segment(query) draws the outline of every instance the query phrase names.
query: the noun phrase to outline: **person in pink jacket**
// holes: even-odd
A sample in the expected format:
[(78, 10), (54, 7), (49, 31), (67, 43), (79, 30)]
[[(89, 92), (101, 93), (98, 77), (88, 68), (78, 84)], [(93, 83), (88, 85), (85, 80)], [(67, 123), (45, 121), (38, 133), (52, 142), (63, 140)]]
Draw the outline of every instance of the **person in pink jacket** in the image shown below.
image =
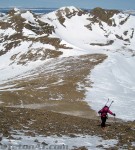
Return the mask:
[(101, 119), (102, 123), (101, 121), (101, 127), (104, 128), (105, 128), (106, 124), (105, 125), (107, 117), (107, 113), (112, 114), (110, 115), (116, 116), (115, 113), (113, 113), (110, 111), (108, 106), (104, 106), (101, 110), (98, 111), (99, 114), (101, 114)]

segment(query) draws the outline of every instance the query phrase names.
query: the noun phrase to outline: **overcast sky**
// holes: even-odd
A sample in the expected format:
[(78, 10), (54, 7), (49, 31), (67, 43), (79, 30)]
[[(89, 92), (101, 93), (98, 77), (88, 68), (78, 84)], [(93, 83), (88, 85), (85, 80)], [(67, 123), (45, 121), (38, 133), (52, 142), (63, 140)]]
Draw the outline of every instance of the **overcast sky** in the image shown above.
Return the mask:
[(0, 8), (7, 7), (30, 7), (35, 8), (39, 7), (50, 8), (57, 8), (65, 6), (73, 6), (81, 8), (86, 8), (90, 9), (92, 8), (99, 7), (111, 9), (135, 9), (135, 0), (0, 0)]

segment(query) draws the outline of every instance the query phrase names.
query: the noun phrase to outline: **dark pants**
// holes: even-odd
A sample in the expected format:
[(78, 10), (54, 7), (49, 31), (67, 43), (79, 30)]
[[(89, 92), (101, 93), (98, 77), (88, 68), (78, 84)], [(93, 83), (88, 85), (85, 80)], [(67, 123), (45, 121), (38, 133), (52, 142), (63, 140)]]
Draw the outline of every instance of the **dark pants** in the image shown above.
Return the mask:
[(101, 117), (102, 122), (101, 123), (101, 127), (105, 127), (105, 125), (107, 117)]

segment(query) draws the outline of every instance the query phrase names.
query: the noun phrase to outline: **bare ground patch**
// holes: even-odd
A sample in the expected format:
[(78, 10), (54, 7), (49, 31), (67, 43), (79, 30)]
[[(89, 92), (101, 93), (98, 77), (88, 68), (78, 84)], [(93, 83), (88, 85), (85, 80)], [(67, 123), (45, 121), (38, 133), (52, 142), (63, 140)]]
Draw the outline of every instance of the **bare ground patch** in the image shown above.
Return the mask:
[(87, 103), (84, 101), (85, 97), (85, 93), (86, 91), (85, 87), (91, 87), (92, 85), (91, 81), (87, 77), (90, 73), (94, 66), (104, 61), (107, 56), (103, 54), (93, 54), (91, 55), (86, 55), (73, 57), (63, 58), (57, 58), (50, 61), (32, 71), (28, 73), (28, 77), (19, 77), (15, 80), (12, 80), (4, 85), (0, 85), (4, 87), (0, 89), (0, 99), (3, 103), (2, 102), (1, 106), (6, 106), (24, 108), (44, 109), (47, 110), (67, 114), (89, 118), (94, 118), (96, 115), (95, 111), (91, 110)]
[(134, 142), (135, 136), (135, 122), (111, 122), (109, 125), (108, 123), (107, 132), (104, 132), (99, 125), (101, 123), (97, 120), (83, 118), (67, 115), (56, 113), (50, 111), (40, 110), (13, 108), (0, 107), (0, 132), (4, 134), (3, 135), (9, 137), (7, 138), (12, 139), (11, 135), (10, 133), (14, 130), (20, 131), (25, 133), (25, 135), (30, 136), (36, 136), (36, 134), (48, 136), (51, 135), (56, 135), (58, 136), (67, 135), (71, 137), (75, 137), (77, 133), (78, 134), (91, 135), (96, 135), (101, 137), (106, 140), (112, 139), (116, 139), (118, 140), (118, 144), (114, 147), (112, 149), (126, 148), (127, 149), (133, 149), (132, 142)]
[(3, 89), (1, 88), (0, 94), (0, 98), (2, 102), (1, 106), (7, 106), (23, 108), (39, 109), (43, 109), (51, 111), (65, 114), (69, 114), (75, 116), (79, 116), (87, 118), (94, 118), (96, 115), (95, 111), (91, 110), (87, 103), (84, 101), (85, 97), (85, 93), (86, 91), (85, 87), (91, 87), (92, 85), (91, 81), (87, 77), (91, 71), (94, 67), (96, 65), (102, 62), (107, 56), (102, 54), (94, 54), (92, 55), (86, 55), (74, 57), (53, 59), (53, 60), (39, 67), (35, 70), (31, 71), (27, 77), (17, 77), (21, 79), (11, 81), (3, 85)]
[(103, 54), (94, 54), (90, 55), (86, 55), (74, 57), (63, 58), (59, 58), (53, 59), (53, 60), (46, 63), (38, 68), (34, 70), (29, 73), (29, 77), (21, 77), (18, 79), (10, 82), (5, 85), (1, 85), (2, 87), (6, 86), (13, 85), (13, 87), (6, 88), (1, 91), (0, 100), (2, 100), (3, 101), (5, 106), (18, 105), (22, 103), (25, 104), (39, 103), (43, 103), (49, 100), (61, 100), (73, 102), (76, 101), (80, 101), (84, 100), (85, 96), (85, 91), (86, 91), (85, 87), (90, 87), (92, 86), (91, 82), (87, 77), (91, 71), (94, 67), (96, 65), (102, 62), (107, 56)]

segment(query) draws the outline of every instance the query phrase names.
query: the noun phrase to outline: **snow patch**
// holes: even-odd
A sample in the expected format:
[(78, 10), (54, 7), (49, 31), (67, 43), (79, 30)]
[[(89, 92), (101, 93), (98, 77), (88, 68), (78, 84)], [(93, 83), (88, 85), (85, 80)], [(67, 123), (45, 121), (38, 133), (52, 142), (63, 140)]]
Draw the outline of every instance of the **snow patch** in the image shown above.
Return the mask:
[(18, 147), (22, 149), (27, 146), (28, 147), (32, 147), (35, 149), (41, 149), (43, 148), (48, 149), (51, 147), (58, 147), (58, 146), (63, 148), (64, 149), (69, 149), (78, 148), (84, 146), (89, 150), (101, 150), (105, 148), (109, 148), (115, 146), (118, 142), (117, 140), (113, 139), (105, 140), (100, 137), (96, 136), (84, 135), (86, 136), (80, 135), (75, 135), (75, 137), (73, 138), (66, 136), (59, 137), (55, 135), (53, 136), (46, 136), (48, 137), (40, 136), (31, 137), (29, 136), (24, 136), (24, 134), (20, 133), (11, 136), (15, 139), (8, 139), (4, 137), (1, 142), (2, 145), (0, 145), (1, 147), (3, 146), (7, 146), (7, 148), (18, 148)]
[(127, 58), (117, 53), (118, 54), (110, 54), (107, 60), (101, 64), (95, 67), (95, 69), (91, 72), (90, 79), (91, 81), (95, 83), (93, 84), (93, 88), (87, 88), (86, 98), (87, 102), (91, 105), (94, 110), (98, 111), (106, 102), (108, 98), (109, 98), (114, 101), (113, 105), (111, 107), (112, 111), (116, 113), (118, 118), (120, 118), (124, 120), (135, 120), (135, 106), (134, 108), (135, 102), (134, 98), (135, 96), (135, 83), (134, 85), (135, 78), (134, 73), (135, 75), (134, 65), (135, 67), (135, 57), (131, 57)]
[(21, 16), (23, 18), (32, 23), (38, 24), (37, 23), (36, 21), (35, 18), (31, 12), (27, 11), (25, 12), (27, 13), (22, 13)]
[(10, 36), (16, 33), (16, 30), (15, 30), (11, 28), (7, 28), (6, 30), (0, 29), (0, 36)]
[(36, 33), (28, 29), (27, 29), (24, 27), (22, 31), (24, 36), (35, 36), (36, 38)]

